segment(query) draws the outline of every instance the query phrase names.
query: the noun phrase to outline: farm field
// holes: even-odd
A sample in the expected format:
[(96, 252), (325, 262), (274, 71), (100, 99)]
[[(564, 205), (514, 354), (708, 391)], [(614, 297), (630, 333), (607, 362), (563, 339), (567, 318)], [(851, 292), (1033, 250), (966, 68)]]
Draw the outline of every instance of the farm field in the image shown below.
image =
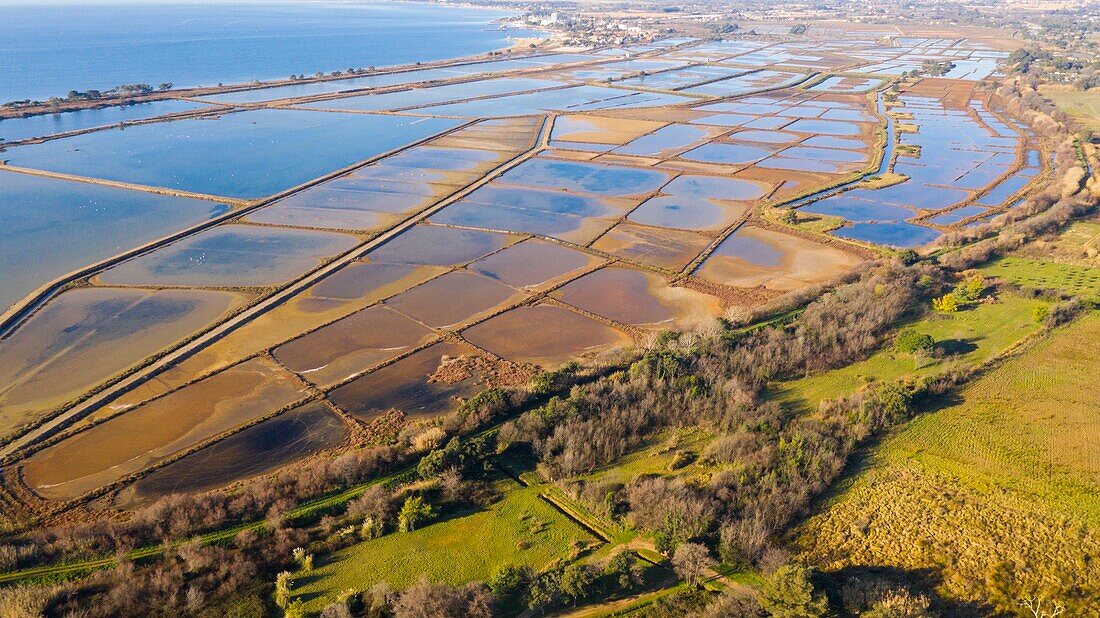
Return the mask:
[(859, 473), (843, 485), (795, 535), (809, 560), (825, 569), (887, 567), (909, 570), (931, 569), (942, 578), (942, 593), (969, 602), (986, 596), (1006, 610), (1017, 601), (999, 594), (994, 582), (1005, 577), (1007, 587), (1041, 590), (1076, 610), (1075, 616), (1097, 612), (1096, 598), (1087, 593), (1100, 585), (1100, 458), (1097, 415), (1100, 403), (1094, 384), (1098, 355), (1095, 344), (1100, 334), (1100, 315), (1095, 311), (993, 369), (964, 389), (955, 404), (921, 415), (874, 450)]
[(540, 498), (537, 488), (523, 487), (511, 479), (501, 479), (494, 484), (504, 497), (485, 509), (454, 514), (411, 532), (392, 532), (379, 538), (359, 543), (328, 556), (320, 557), (313, 571), (296, 579), (294, 595), (304, 601), (307, 609), (318, 612), (342, 591), (348, 589), (365, 590), (382, 581), (401, 589), (426, 576), (430, 581), (458, 584), (476, 580), (484, 581), (503, 565), (527, 565), (541, 569), (556, 561), (568, 559), (574, 548), (588, 547), (597, 543), (596, 539)]

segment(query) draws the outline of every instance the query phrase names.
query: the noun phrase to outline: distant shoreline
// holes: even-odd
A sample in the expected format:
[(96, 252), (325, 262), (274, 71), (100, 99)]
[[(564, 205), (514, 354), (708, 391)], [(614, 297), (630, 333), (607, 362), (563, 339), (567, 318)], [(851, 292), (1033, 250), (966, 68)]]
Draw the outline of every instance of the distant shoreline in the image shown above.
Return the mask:
[[(345, 71), (336, 71), (320, 76), (315, 74), (298, 79), (285, 78), (231, 83), (212, 86), (194, 86), (139, 93), (126, 93), (91, 99), (67, 99), (64, 92), (53, 95), (55, 101), (31, 99), (37, 104), (0, 107), (0, 120), (24, 118), (77, 111), (129, 106), (134, 104), (181, 98), (197, 97), (234, 91), (331, 81), (482, 61), (504, 54), (518, 53), (535, 40), (551, 41), (551, 31), (536, 24), (525, 25), (517, 31), (545, 33), (545, 38), (507, 36), (510, 45), (494, 48), (474, 54), (426, 61), (415, 61), (381, 66), (374, 70), (352, 74)], [(498, 12), (506, 9), (469, 4), (447, 3), (434, 0), (385, 0), (384, 4), (427, 5), (445, 8), (475, 9)], [(302, 0), (240, 0), (240, 4), (254, 4), (275, 3), (300, 5), (312, 3)], [(346, 7), (361, 4), (379, 4), (375, 2), (345, 2), (328, 1), (324, 3)], [(504, 24), (503, 17), (487, 22), (486, 29)], [(155, 0), (141, 3), (151, 5), (164, 4)], [(504, 28), (500, 31), (507, 33), (512, 28)]]

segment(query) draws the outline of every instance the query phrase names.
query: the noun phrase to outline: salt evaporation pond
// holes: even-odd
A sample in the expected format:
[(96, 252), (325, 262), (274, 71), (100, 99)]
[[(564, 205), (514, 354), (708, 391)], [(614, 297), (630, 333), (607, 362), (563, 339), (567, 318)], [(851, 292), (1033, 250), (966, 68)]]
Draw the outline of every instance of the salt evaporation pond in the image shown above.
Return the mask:
[(0, 141), (11, 142), (24, 139), (114, 125), (124, 122), (146, 119), (168, 114), (205, 109), (214, 109), (210, 106), (189, 101), (171, 100), (162, 100), (152, 102), (74, 111), (54, 114), (45, 114), (20, 118), (11, 118), (0, 120)]
[(227, 212), (228, 206), (207, 201), (159, 195), (16, 173), (0, 172), (0, 265), (0, 308), (5, 309), (46, 283), (73, 271)]
[(362, 160), (458, 126), (458, 120), (359, 114), (319, 113), (295, 110), (263, 109), (222, 115), (216, 119), (189, 119), (101, 131), (43, 143), (14, 148), (5, 154), (11, 165), (235, 198), (254, 198), (270, 195)]

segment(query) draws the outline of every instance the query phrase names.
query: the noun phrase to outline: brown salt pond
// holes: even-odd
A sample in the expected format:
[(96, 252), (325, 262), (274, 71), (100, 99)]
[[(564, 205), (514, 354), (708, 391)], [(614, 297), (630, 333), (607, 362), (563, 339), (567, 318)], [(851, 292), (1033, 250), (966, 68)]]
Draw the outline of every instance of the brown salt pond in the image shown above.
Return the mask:
[(452, 266), (466, 263), (500, 249), (519, 239), (512, 236), (484, 231), (460, 229), (420, 224), (406, 231), (370, 253), (370, 259), (375, 262), (397, 264)]
[(667, 123), (644, 120), (636, 120), (585, 115), (569, 115), (560, 117), (555, 120), (552, 136), (553, 140), (600, 144), (621, 145), (661, 128)]
[(246, 295), (227, 292), (192, 290), (132, 290), (108, 288), (88, 288), (68, 291), (51, 300), (8, 338), (0, 340), (0, 435), (8, 435), (20, 425), (39, 419), (46, 413), (77, 397), (112, 376), (199, 330), (247, 301)]
[(621, 323), (650, 328), (693, 328), (709, 321), (723, 311), (717, 298), (686, 288), (673, 286), (656, 274), (620, 267), (607, 267), (584, 276), (567, 284), (552, 295), (568, 304)]
[(434, 337), (434, 333), (422, 325), (383, 306), (373, 306), (280, 346), (273, 351), (274, 356), (290, 369), (318, 386), (333, 384), (383, 361), (397, 356)]
[(602, 261), (598, 258), (554, 243), (536, 239), (530, 239), (507, 248), (499, 252), (472, 263), (469, 269), (513, 287), (522, 288), (535, 288), (581, 269), (593, 266)]
[(472, 348), (447, 342), (441, 342), (363, 376), (329, 393), (330, 400), (339, 407), (355, 417), (368, 422), (388, 410), (395, 409), (409, 416), (423, 417), (441, 414), (454, 408), (457, 404), (456, 397), (468, 398), (479, 390), (482, 378), (479, 372), (472, 371), (465, 375), (449, 375), (449, 380), (432, 382), (431, 377), (445, 363), (459, 358), (477, 356)]
[(401, 313), (433, 327), (440, 328), (452, 326), (484, 313), (509, 301), (513, 301), (523, 296), (517, 290), (477, 274), (469, 272), (456, 271), (434, 279), (385, 301), (387, 306)]
[(678, 270), (686, 265), (707, 247), (711, 241), (709, 237), (692, 232), (668, 229), (658, 229), (622, 222), (592, 244), (592, 248), (635, 261), (672, 270)]
[(194, 493), (226, 486), (237, 481), (269, 472), (285, 465), (339, 445), (344, 442), (348, 434), (347, 426), (337, 415), (318, 402), (313, 402), (252, 426), (154, 471), (120, 492), (114, 505), (124, 508), (132, 508), (173, 493)]
[(253, 359), (162, 397), (136, 407), (34, 454), (22, 464), (25, 482), (32, 490), (48, 499), (72, 499), (169, 458), (206, 440), (285, 406), (303, 397), (306, 393), (290, 374), (267, 359)]
[(852, 268), (863, 260), (859, 257), (835, 247), (781, 232), (755, 227), (743, 227), (723, 241), (695, 272), (698, 276), (717, 283), (739, 287), (753, 287), (762, 286), (775, 291), (789, 291), (824, 282)]
[(468, 341), (506, 359), (519, 363), (530, 363), (553, 369), (573, 359), (594, 355), (631, 345), (633, 341), (629, 335), (595, 320), (566, 309), (546, 304), (516, 308), (465, 330), (462, 334)]
[(237, 362), (247, 357), (354, 312), (423, 282), (446, 271), (442, 267), (353, 262), (287, 301), (264, 313), (176, 365), (121, 396), (112, 405), (122, 407), (139, 403), (196, 378)]

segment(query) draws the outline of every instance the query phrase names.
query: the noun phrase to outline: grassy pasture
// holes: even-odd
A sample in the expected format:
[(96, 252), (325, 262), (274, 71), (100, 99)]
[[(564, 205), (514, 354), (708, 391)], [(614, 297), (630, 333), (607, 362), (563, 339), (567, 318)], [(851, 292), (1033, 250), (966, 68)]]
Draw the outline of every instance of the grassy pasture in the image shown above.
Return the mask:
[(689, 476), (701, 472), (702, 466), (696, 461), (678, 468), (673, 465), (678, 453), (691, 453), (700, 455), (712, 436), (701, 430), (693, 429), (671, 430), (656, 437), (647, 445), (630, 453), (608, 466), (601, 467), (592, 473), (578, 478), (588, 481), (598, 481), (628, 484), (636, 478), (643, 475), (678, 476)]
[(941, 591), (961, 600), (990, 599), (1003, 610), (1012, 611), (1020, 595), (1038, 593), (1070, 605), (1066, 615), (1097, 615), (1100, 611), (1100, 484), (1100, 394), (1096, 386), (1096, 368), (1100, 363), (1100, 313), (1094, 312), (988, 372), (963, 390), (958, 402), (915, 419), (876, 450), (862, 471), (841, 486), (828, 503), (795, 534), (810, 560), (825, 568), (879, 566), (937, 571), (943, 578)]
[(982, 304), (955, 314), (931, 316), (909, 324), (919, 332), (931, 335), (937, 342), (941, 352), (940, 358), (926, 360), (919, 364), (910, 354), (897, 353), (888, 345), (867, 359), (839, 369), (776, 385), (772, 394), (787, 404), (809, 410), (816, 409), (820, 401), (850, 394), (868, 382), (897, 380), (907, 376), (920, 376), (936, 373), (954, 364), (975, 365), (990, 358), (1040, 328), (1034, 318), (1034, 308), (1047, 303), (1041, 301), (1002, 294), (996, 303)]
[(980, 270), (987, 274), (1025, 287), (1057, 290), (1068, 294), (1092, 298), (1100, 297), (1100, 269), (1092, 267), (1053, 262), (1024, 257), (1008, 256), (997, 260)]
[(1053, 88), (1042, 88), (1041, 93), (1058, 107), (1077, 120), (1085, 127), (1093, 129), (1100, 128), (1100, 91), (1082, 91)]
[(348, 589), (365, 590), (383, 580), (399, 589), (409, 586), (425, 575), (430, 581), (455, 584), (488, 579), (498, 567), (508, 564), (525, 564), (541, 570), (557, 560), (567, 558), (574, 543), (591, 543), (593, 537), (561, 514), (539, 497), (537, 488), (522, 487), (511, 479), (498, 481), (498, 489), (504, 493), (504, 497), (486, 509), (457, 514), (408, 533), (392, 532), (380, 538), (359, 543), (328, 556), (319, 556), (312, 574), (297, 576), (293, 594), (304, 601), (307, 610), (318, 612), (341, 592)]

